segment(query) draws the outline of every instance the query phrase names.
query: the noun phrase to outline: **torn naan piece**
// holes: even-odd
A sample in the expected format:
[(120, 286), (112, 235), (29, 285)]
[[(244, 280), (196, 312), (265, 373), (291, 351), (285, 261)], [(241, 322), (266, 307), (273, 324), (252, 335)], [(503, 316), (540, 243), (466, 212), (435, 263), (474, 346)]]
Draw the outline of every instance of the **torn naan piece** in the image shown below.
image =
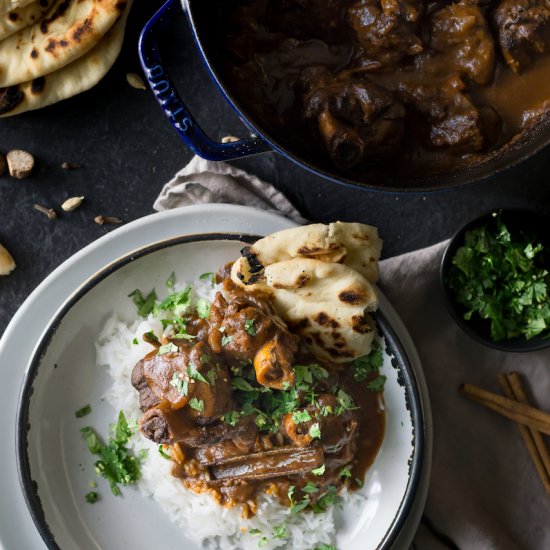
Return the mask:
[(242, 274), (245, 280), (258, 274), (264, 268), (272, 264), (294, 258), (306, 258), (315, 259), (325, 262), (345, 264), (358, 272), (371, 282), (376, 282), (379, 275), (378, 262), (381, 252), (382, 242), (375, 227), (359, 223), (336, 222), (327, 225), (323, 224), (313, 224), (279, 231), (259, 240), (253, 245), (244, 249), (243, 254), (247, 261), (242, 267)]
[(40, 20), (0, 42), (0, 87), (8, 87), (33, 80), (58, 70), (84, 55), (98, 44), (106, 33), (111, 29), (128, 3), (123, 0), (57, 0)]
[(3, 13), (0, 12), (0, 40), (3, 40), (22, 29), (33, 24), (40, 19), (45, 12), (50, 8), (55, 0), (36, 0), (31, 3), (23, 7), (19, 8)]
[(123, 42), (127, 18), (131, 5), (129, 0), (123, 14), (98, 45), (82, 57), (57, 71), (27, 82), (0, 90), (0, 117), (6, 117), (41, 108), (76, 95), (93, 87), (103, 78), (115, 62), (121, 50)]
[(369, 281), (359, 273), (347, 265), (306, 258), (293, 258), (266, 266), (262, 273), (255, 283), (247, 284), (240, 278), (241, 270), (246, 260), (243, 256), (233, 264), (231, 278), (237, 285), (248, 290), (258, 289), (271, 294), (276, 311), (295, 332), (301, 335), (312, 353), (322, 361), (346, 362), (369, 353), (375, 333), (374, 323), (368, 313), (377, 309), (378, 301), (375, 289)]

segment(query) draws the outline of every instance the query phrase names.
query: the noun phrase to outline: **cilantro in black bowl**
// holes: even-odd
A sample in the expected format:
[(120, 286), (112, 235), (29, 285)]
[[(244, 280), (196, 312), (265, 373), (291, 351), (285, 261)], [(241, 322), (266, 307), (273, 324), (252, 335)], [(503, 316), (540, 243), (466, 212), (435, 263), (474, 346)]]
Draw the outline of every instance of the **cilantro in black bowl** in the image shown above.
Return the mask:
[(550, 217), (530, 211), (516, 210), (501, 210), (488, 213), (470, 222), (455, 234), (445, 252), (441, 266), (441, 279), (449, 311), (461, 328), (480, 343), (505, 351), (531, 351), (550, 346)]

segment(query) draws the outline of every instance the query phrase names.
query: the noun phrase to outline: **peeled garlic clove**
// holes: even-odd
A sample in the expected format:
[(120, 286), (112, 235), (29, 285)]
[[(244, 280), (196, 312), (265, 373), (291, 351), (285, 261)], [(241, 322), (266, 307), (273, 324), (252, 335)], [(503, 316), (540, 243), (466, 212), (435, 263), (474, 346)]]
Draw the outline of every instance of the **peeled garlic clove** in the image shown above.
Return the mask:
[(16, 265), (14, 260), (10, 253), (0, 244), (0, 276), (4, 276), (8, 275), (15, 269)]
[(66, 200), (61, 206), (62, 210), (66, 211), (64, 212), (69, 212), (74, 210), (79, 207), (82, 203), (84, 199), (84, 195), (79, 197), (72, 197)]

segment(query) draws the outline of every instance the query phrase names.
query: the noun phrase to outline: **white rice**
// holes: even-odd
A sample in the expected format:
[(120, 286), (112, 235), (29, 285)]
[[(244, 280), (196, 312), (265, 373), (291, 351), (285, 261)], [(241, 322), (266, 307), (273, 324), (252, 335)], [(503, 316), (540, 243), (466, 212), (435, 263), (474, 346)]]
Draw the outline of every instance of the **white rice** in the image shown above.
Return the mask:
[[(268, 550), (285, 546), (295, 550), (311, 550), (321, 543), (334, 544), (340, 508), (331, 507), (322, 515), (307, 511), (291, 515), (288, 508), (281, 505), (273, 497), (263, 494), (259, 497), (257, 514), (252, 519), (242, 520), (240, 506), (229, 509), (219, 506), (209, 494), (196, 494), (185, 488), (179, 480), (171, 475), (171, 462), (159, 454), (157, 445), (137, 433), (131, 439), (129, 445), (135, 453), (143, 449), (149, 450), (142, 464), (138, 487), (142, 494), (157, 501), (172, 521), (182, 528), (186, 538), (206, 548), (255, 550), (260, 546)], [(138, 394), (131, 384), (131, 373), (134, 365), (153, 348), (141, 340), (142, 335), (152, 329), (158, 337), (162, 334), (162, 323), (150, 315), (146, 320), (140, 319), (126, 324), (114, 315), (107, 320), (96, 344), (98, 367), (106, 369), (112, 380), (112, 385), (105, 397), (117, 411), (123, 410), (129, 420), (138, 420), (141, 416)], [(202, 298), (211, 302), (215, 292), (210, 282), (198, 281), (193, 283), (192, 301)], [(363, 505), (365, 497), (358, 492), (341, 492), (344, 506), (358, 507)], [(287, 540), (273, 539), (273, 526), (286, 525)], [(182, 290), (186, 285), (176, 285), (174, 291)], [(248, 531), (258, 529), (260, 534), (252, 535)], [(132, 344), (136, 337), (139, 345)]]

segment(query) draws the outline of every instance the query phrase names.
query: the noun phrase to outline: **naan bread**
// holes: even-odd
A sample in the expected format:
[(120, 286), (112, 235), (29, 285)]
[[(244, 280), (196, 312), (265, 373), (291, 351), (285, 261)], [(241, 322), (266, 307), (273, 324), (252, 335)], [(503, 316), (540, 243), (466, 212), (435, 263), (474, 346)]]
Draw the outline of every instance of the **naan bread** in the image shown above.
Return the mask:
[(280, 231), (259, 240), (244, 253), (249, 264), (243, 268), (243, 276), (247, 277), (272, 264), (294, 258), (311, 258), (326, 262), (337, 263), (342, 263), (356, 270), (371, 282), (375, 282), (379, 276), (378, 263), (381, 252), (382, 242), (375, 227), (358, 223), (350, 223), (336, 222), (328, 225), (322, 224), (313, 224)]
[(131, 3), (129, 2), (123, 14), (113, 27), (105, 36), (99, 45), (79, 59), (55, 72), (26, 83), (0, 90), (0, 116), (5, 117), (44, 107), (73, 96), (90, 89), (98, 83), (113, 65), (119, 55), (123, 41), (126, 22)]
[(26, 6), (4, 13), (0, 13), (0, 40), (3, 40), (22, 29), (33, 24), (42, 17), (42, 16), (53, 4), (54, 0), (36, 0)]
[(102, 38), (117, 20), (128, 3), (123, 0), (57, 0), (41, 20), (32, 25), (21, 30), (0, 43), (0, 87), (7, 87), (32, 80), (58, 70), (84, 55), (100, 42)]
[(0, 13), (6, 13), (17, 9), (22, 8), (32, 3), (35, 0), (0, 0)]
[(245, 258), (241, 258), (233, 264), (231, 277), (236, 284), (246, 289), (259, 289), (271, 294), (276, 311), (296, 333), (300, 334), (313, 354), (321, 360), (336, 362), (346, 362), (369, 353), (374, 335), (374, 324), (367, 312), (376, 310), (378, 303), (376, 293), (370, 282), (358, 272), (346, 265), (307, 258), (294, 258), (269, 265), (263, 270), (262, 277), (252, 284), (247, 285), (242, 281), (240, 274)]

